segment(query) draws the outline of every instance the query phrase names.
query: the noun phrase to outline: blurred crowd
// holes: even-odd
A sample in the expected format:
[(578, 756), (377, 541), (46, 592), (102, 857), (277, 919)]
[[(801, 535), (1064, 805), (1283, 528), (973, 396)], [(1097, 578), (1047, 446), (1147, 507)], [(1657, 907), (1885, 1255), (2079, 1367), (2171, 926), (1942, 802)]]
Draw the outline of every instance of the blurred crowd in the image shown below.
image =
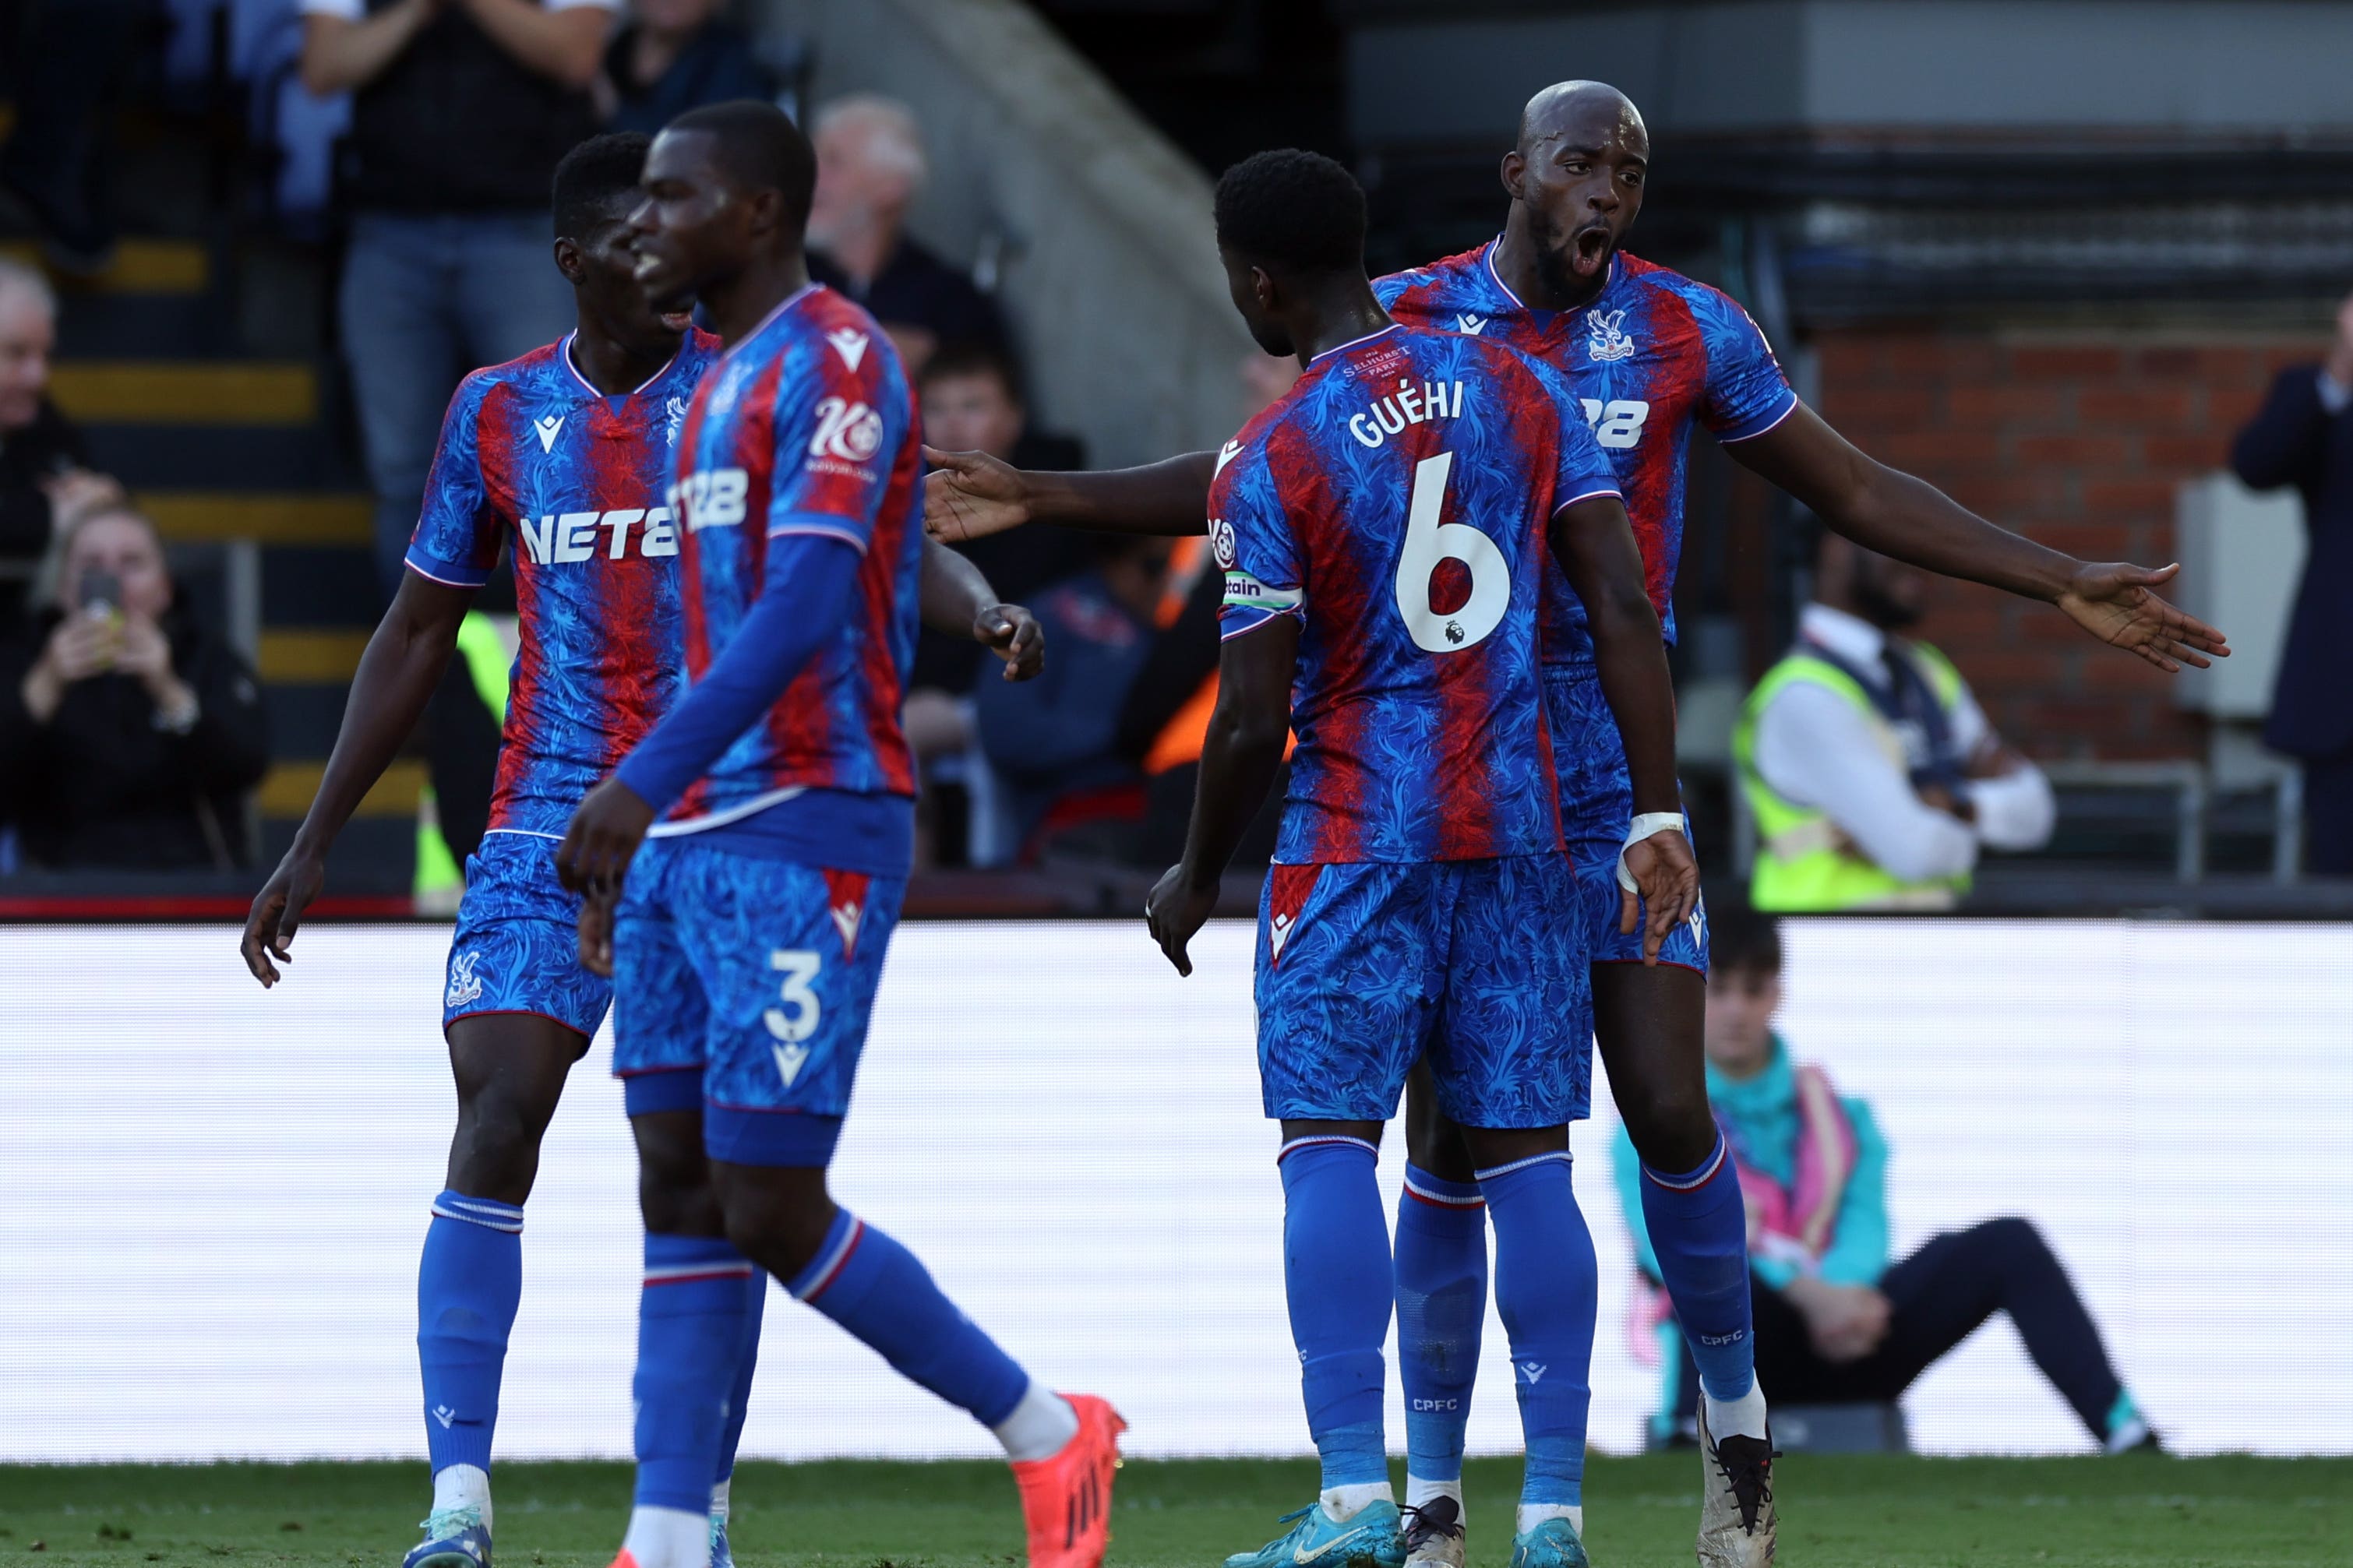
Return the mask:
[[(446, 405), (462, 374), (562, 336), (573, 302), (548, 258), (548, 176), (565, 150), (602, 127), (649, 131), (700, 103), (796, 92), (719, 0), (238, 0), (233, 10), (290, 28), (289, 79), (314, 99), (348, 105), (331, 164), (343, 237), (336, 330), (375, 509), (375, 563), (385, 592), (395, 586)], [(8, 264), (0, 279), (0, 866), (241, 866), (253, 853), (249, 791), (269, 754), (252, 668), (177, 588), (159, 535), (46, 395), (58, 304), (42, 272)], [(990, 679), (971, 647), (925, 636), (907, 719), (925, 773), (924, 862), (950, 866), (1088, 860), (1156, 867), (1178, 847), (1215, 680), (1218, 577), (1198, 541), (1134, 541), (1031, 527), (968, 547), (1000, 594), (1037, 613), (1051, 647), (1046, 677), (1020, 686)], [(1829, 538), (1789, 649), (1748, 695), (1734, 736), (1733, 785), (1755, 837), (1753, 899), (1775, 910), (1948, 907), (1964, 895), (1981, 854), (2044, 847), (2058, 823), (2051, 783), (1994, 731), (1956, 665), (1913, 636), (1921, 604), (1918, 574)], [(1038, 426), (1020, 336), (967, 265), (979, 241), (932, 249), (909, 229), (932, 169), (921, 117), (905, 102), (862, 93), (816, 105), (807, 116), (820, 169), (809, 233), (816, 273), (875, 313), (917, 378), (929, 442), (1044, 470), (1084, 466), (1082, 443)], [(2315, 543), (2268, 741), (2305, 763), (2310, 868), (2353, 873), (2353, 710), (2332, 696), (2334, 562), (2353, 537), (2353, 310), (2327, 364), (2288, 370), (2235, 458), (2247, 482), (2303, 491)], [(19, 77), (0, 184), (41, 231), (54, 266), (100, 268), (114, 245), (106, 129), (127, 52), (177, 0), (0, 0), (43, 68)], [(491, 776), (486, 755), (436, 763), (448, 861), (462, 864), (480, 816), (459, 799)], [(1294, 374), (1288, 363), (1255, 358), (1239, 370), (1255, 405), (1280, 395)], [(479, 713), (433, 726), (459, 750), (495, 747), (496, 726)], [(457, 679), (447, 700), (477, 707), (498, 683)]]

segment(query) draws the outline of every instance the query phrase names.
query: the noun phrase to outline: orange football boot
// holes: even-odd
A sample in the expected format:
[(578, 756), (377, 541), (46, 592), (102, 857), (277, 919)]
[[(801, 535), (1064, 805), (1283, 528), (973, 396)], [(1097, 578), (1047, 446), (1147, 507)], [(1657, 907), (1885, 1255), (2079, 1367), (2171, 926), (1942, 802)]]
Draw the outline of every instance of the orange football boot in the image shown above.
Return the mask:
[(1110, 1510), (1114, 1473), (1122, 1463), (1116, 1440), (1127, 1425), (1107, 1401), (1088, 1394), (1065, 1394), (1080, 1423), (1077, 1434), (1052, 1458), (1012, 1464), (1025, 1513), (1029, 1568), (1100, 1568), (1110, 1540)]

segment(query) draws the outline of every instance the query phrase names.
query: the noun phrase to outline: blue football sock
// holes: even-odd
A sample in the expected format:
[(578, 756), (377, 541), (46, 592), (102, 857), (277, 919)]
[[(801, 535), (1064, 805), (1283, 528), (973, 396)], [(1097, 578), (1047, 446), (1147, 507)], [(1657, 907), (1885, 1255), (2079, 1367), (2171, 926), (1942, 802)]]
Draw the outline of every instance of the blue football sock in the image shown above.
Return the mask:
[(1418, 1481), (1459, 1481), (1486, 1305), (1488, 1262), (1486, 1207), (1477, 1184), (1448, 1181), (1409, 1164), (1398, 1212), (1394, 1262), (1401, 1384), (1405, 1401), (1409, 1476)]
[(1590, 1235), (1574, 1197), (1569, 1155), (1561, 1151), (1478, 1173), (1496, 1232), (1495, 1295), (1499, 1314), (1509, 1336), (1526, 1454), (1522, 1503), (1579, 1506), (1590, 1399), (1589, 1373), (1598, 1310), (1598, 1267)]
[(417, 1339), (431, 1468), (436, 1474), (455, 1464), (489, 1469), (504, 1357), (522, 1293), (521, 1237), (524, 1215), (520, 1207), (445, 1190), (436, 1197), (419, 1268)]
[(787, 1287), (796, 1298), (808, 1304), (882, 1355), (902, 1374), (993, 1427), (1008, 1418), (1029, 1386), (1029, 1374), (944, 1296), (921, 1262), (900, 1243), (844, 1210), (838, 1210), (828, 1236), (814, 1260)]
[(734, 1383), (731, 1391), (716, 1480), (724, 1481), (731, 1479), (745, 1421), (757, 1358), (765, 1300), (770, 1282), (768, 1274), (755, 1268), (747, 1280), (744, 1339)]
[(645, 1239), (645, 1268), (634, 1392), (638, 1405), (634, 1436), (638, 1466), (635, 1500), (638, 1506), (704, 1513), (709, 1510), (728, 1426), (728, 1402), (744, 1358), (744, 1321), (753, 1265), (723, 1238), (648, 1235)]
[(1698, 1168), (1678, 1174), (1662, 1173), (1643, 1165), (1640, 1185), (1645, 1226), (1679, 1324), (1686, 1336), (1705, 1394), (1725, 1404), (1745, 1398), (1755, 1385), (1753, 1333), (1746, 1247), (1746, 1215), (1737, 1173), (1721, 1133), (1715, 1149)]
[(1375, 1147), (1353, 1137), (1300, 1138), (1284, 1145), (1277, 1158), (1285, 1192), (1284, 1266), (1290, 1319), (1302, 1365), (1302, 1382), (1309, 1428), (1322, 1459), (1324, 1489), (1388, 1481), (1384, 1435), (1384, 1344), (1396, 1279), (1376, 1175)]

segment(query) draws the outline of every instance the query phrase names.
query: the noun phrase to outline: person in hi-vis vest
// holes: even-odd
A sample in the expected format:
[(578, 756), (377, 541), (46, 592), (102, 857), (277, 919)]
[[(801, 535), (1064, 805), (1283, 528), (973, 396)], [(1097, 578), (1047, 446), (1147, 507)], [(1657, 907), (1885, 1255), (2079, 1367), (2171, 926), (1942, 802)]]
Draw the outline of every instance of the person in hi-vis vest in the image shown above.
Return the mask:
[(1782, 911), (1950, 908), (1966, 892), (1980, 847), (2029, 850), (2048, 843), (2055, 818), (2052, 792), (2041, 771), (2001, 743), (1952, 663), (1934, 648), (1894, 635), (1919, 620), (1927, 580), (1918, 571), (1826, 532), (1818, 555), (1815, 598), (1802, 611), (1796, 645), (1747, 697), (1734, 735), (1735, 762), (1757, 834), (1750, 897), (1757, 909)]

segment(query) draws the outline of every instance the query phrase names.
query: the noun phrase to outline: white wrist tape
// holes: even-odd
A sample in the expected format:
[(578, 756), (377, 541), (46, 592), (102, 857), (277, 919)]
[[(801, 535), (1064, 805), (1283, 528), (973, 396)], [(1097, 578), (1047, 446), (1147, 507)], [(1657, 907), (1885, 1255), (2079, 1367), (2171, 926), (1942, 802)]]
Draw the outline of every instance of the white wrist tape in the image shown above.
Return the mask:
[(1617, 880), (1623, 890), (1630, 892), (1639, 891), (1638, 886), (1626, 865), (1624, 850), (1664, 831), (1685, 832), (1684, 816), (1678, 812), (1654, 812), (1638, 815), (1632, 820), (1617, 864)]

